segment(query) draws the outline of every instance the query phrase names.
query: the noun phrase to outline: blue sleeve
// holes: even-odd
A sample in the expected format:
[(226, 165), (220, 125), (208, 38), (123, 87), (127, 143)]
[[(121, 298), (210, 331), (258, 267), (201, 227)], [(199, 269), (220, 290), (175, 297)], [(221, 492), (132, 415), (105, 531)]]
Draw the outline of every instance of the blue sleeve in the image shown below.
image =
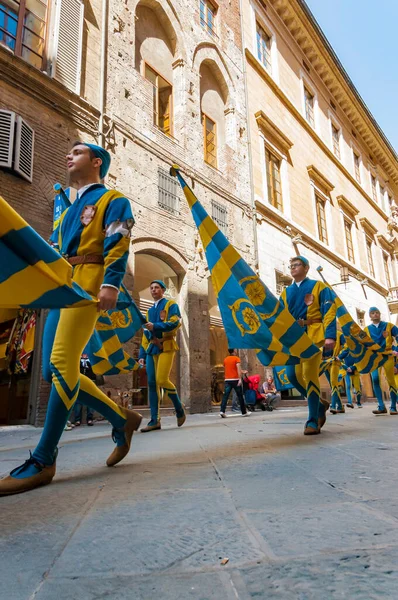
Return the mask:
[(395, 338), (397, 338), (398, 334), (398, 327), (395, 325), (393, 325), (391, 329), (391, 335)]
[[(104, 244), (104, 277), (103, 284), (107, 284), (119, 288), (126, 271), (128, 257), (129, 253), (130, 237), (118, 232), (105, 237)], [(119, 223), (129, 222), (130, 228), (134, 225), (134, 220), (129, 201), (125, 198), (117, 198), (110, 202), (106, 210), (104, 220), (104, 230), (113, 223)]]
[(169, 332), (179, 327), (181, 316), (179, 308), (177, 304), (173, 303), (169, 308), (168, 313), (168, 321), (161, 321), (154, 323), (154, 328), (163, 332)]
[(319, 296), (319, 300), (320, 310), (322, 317), (323, 322), (325, 329), (325, 338), (337, 340), (336, 312), (336, 305), (335, 305), (333, 292), (331, 291), (329, 287), (326, 286), (321, 289)]

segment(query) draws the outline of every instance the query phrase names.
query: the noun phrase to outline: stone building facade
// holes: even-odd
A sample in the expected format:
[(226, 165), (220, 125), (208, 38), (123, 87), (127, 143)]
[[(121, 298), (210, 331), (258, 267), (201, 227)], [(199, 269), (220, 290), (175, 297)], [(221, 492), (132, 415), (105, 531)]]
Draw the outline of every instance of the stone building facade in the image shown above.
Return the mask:
[[(389, 306), (394, 303), (397, 280), (397, 236), (395, 221), (395, 203), (398, 199), (398, 162), (396, 154), (356, 91), (329, 44), (302, 0), (243, 0), (243, 50), (245, 54), (251, 155), (253, 167), (253, 188), (257, 213), (257, 247), (260, 275), (277, 294), (291, 280), (288, 269), (289, 258), (297, 254), (307, 255), (311, 264), (310, 276), (320, 278), (315, 269), (320, 265), (327, 281), (333, 285), (353, 317), (361, 324), (368, 324), (369, 306), (379, 306), (383, 319), (390, 319)], [(369, 376), (363, 376), (363, 387), (368, 397), (373, 395)], [(324, 393), (329, 393), (325, 382)]]
[[(207, 410), (210, 405), (211, 369), (222, 361), (227, 346), (202, 248), (186, 203), (175, 181), (169, 177), (170, 164), (177, 163), (205, 207), (245, 258), (253, 264), (253, 227), (239, 7), (237, 0), (219, 6), (206, 1), (173, 2), (149, 0), (127, 3), (116, 0), (106, 1), (55, 0), (48, 5), (40, 2), (41, 14), (28, 13), (43, 38), (28, 48), (20, 31), (25, 15), (12, 13), (7, 4), (0, 2), (8, 33), (1, 32), (0, 63), (2, 74), (0, 109), (4, 120), (8, 111), (21, 118), (34, 133), (33, 160), (30, 181), (16, 173), (15, 165), (0, 170), (0, 184), (3, 195), (46, 239), (51, 231), (53, 193), (52, 186), (57, 180), (66, 186), (64, 158), (71, 141), (81, 139), (102, 143), (112, 153), (112, 164), (106, 183), (121, 190), (131, 200), (136, 222), (133, 232), (127, 284), (143, 308), (149, 305), (148, 285), (153, 278), (165, 278), (171, 295), (179, 301), (183, 317), (179, 338), (181, 350), (175, 369), (181, 396), (193, 412)], [(39, 376), (39, 328), (26, 421), (41, 422), (48, 389)], [(114, 387), (138, 387), (130, 375), (113, 382)]]

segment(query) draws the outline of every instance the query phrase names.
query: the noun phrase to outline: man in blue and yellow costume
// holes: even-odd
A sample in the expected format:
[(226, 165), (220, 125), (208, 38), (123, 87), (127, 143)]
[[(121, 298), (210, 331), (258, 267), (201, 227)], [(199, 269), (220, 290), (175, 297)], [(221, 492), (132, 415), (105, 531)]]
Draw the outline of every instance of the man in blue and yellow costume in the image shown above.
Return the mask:
[(397, 389), (394, 374), (394, 357), (392, 353), (393, 340), (398, 338), (398, 327), (388, 322), (382, 321), (380, 311), (376, 306), (369, 309), (369, 315), (372, 322), (369, 326), (365, 327), (364, 331), (371, 337), (374, 342), (378, 344), (383, 352), (392, 354), (383, 365), (382, 367), (371, 372), (373, 387), (378, 403), (378, 409), (371, 411), (376, 415), (387, 414), (387, 409), (384, 403), (380, 382), (380, 372), (383, 367), (390, 393), (390, 415), (398, 415), (397, 406)]
[(166, 286), (162, 280), (153, 280), (150, 285), (150, 292), (155, 304), (146, 312), (147, 323), (145, 324), (139, 356), (140, 365), (146, 365), (151, 419), (146, 427), (141, 429), (142, 433), (161, 429), (160, 414), (160, 398), (161, 390), (173, 403), (176, 413), (178, 427), (182, 426), (186, 419), (184, 408), (180, 400), (175, 386), (170, 379), (170, 374), (178, 346), (176, 340), (176, 335), (181, 323), (181, 316), (179, 308), (175, 301), (164, 297)]
[[(303, 256), (296, 256), (290, 260), (290, 269), (294, 282), (283, 290), (280, 300), (283, 304), (296, 319), (299, 324), (303, 327), (313, 343), (326, 352), (332, 352), (336, 342), (336, 309), (332, 292), (329, 287), (322, 282), (308, 278), (309, 260)], [(307, 398), (309, 414), (304, 430), (304, 435), (312, 435), (319, 434), (326, 420), (326, 413), (329, 403), (321, 399), (319, 375), (322, 352), (320, 352), (308, 360), (303, 360), (297, 365), (287, 367), (286, 371), (289, 381)]]
[[(345, 409), (341, 401), (339, 386), (339, 374), (341, 367), (341, 362), (340, 353), (342, 352), (345, 345), (345, 339), (342, 332), (338, 331), (337, 334), (336, 343), (333, 349), (323, 353), (323, 359), (327, 361), (327, 365), (324, 370), (324, 373), (327, 379), (331, 389), (331, 398), (330, 411), (332, 414), (341, 413), (345, 413)], [(348, 407), (353, 408), (353, 405), (347, 402)]]
[(46, 321), (43, 339), (43, 369), (45, 379), (52, 383), (44, 428), (39, 443), (27, 461), (0, 481), (0, 496), (28, 491), (51, 482), (56, 470), (57, 446), (71, 411), (77, 399), (102, 415), (113, 424), (113, 439), (117, 445), (107, 460), (107, 466), (113, 466), (123, 459), (129, 451), (133, 432), (139, 428), (142, 417), (136, 412), (119, 407), (98, 388), (93, 381), (80, 373), (80, 357), (94, 330), (100, 310), (106, 311), (116, 307), (118, 291), (126, 270), (131, 230), (134, 220), (129, 201), (120, 193), (114, 190), (109, 191), (101, 182), (109, 169), (110, 154), (100, 146), (76, 142), (66, 157), (70, 180), (78, 190), (76, 200), (62, 215), (59, 223), (51, 238), (52, 244), (73, 267), (73, 280), (98, 301), (82, 307), (51, 310)]

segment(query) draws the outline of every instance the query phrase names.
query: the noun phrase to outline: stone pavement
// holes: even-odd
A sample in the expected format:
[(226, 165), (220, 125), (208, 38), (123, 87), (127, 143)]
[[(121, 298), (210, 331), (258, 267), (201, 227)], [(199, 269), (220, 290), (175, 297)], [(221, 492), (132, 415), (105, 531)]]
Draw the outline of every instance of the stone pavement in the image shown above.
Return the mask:
[[(0, 597), (9, 600), (93, 600), (107, 598), (114, 600), (273, 600), (398, 599), (397, 553), (398, 547), (398, 463), (398, 416), (371, 416), (372, 404), (360, 410), (356, 409), (344, 415), (329, 416), (322, 435), (310, 438), (301, 435), (306, 413), (301, 408), (271, 413), (256, 413), (247, 419), (237, 416), (222, 420), (215, 414), (190, 416), (182, 429), (176, 429), (174, 417), (165, 417), (163, 431), (134, 435), (132, 451), (124, 462), (112, 470), (103, 465), (113, 447), (107, 423), (64, 433), (56, 478), (51, 485), (24, 495), (0, 498)], [(27, 427), (0, 431), (0, 473), (5, 473), (26, 459), (28, 448), (33, 448), (40, 432)]]

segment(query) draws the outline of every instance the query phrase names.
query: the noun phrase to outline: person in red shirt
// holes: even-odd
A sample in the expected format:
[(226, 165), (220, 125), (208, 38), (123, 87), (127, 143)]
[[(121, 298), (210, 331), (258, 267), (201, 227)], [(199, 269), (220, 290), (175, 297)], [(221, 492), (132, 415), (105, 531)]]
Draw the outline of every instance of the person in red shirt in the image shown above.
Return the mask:
[(229, 354), (224, 360), (224, 366), (225, 376), (224, 374), (225, 383), (224, 392), (221, 404), (220, 413), (220, 417), (225, 418), (227, 416), (225, 412), (228, 400), (228, 399), (233, 388), (237, 395), (240, 405), (241, 411), (243, 416), (247, 416), (251, 413), (247, 411), (243, 395), (242, 386), (241, 370), (240, 359), (237, 355), (237, 349), (228, 349)]

